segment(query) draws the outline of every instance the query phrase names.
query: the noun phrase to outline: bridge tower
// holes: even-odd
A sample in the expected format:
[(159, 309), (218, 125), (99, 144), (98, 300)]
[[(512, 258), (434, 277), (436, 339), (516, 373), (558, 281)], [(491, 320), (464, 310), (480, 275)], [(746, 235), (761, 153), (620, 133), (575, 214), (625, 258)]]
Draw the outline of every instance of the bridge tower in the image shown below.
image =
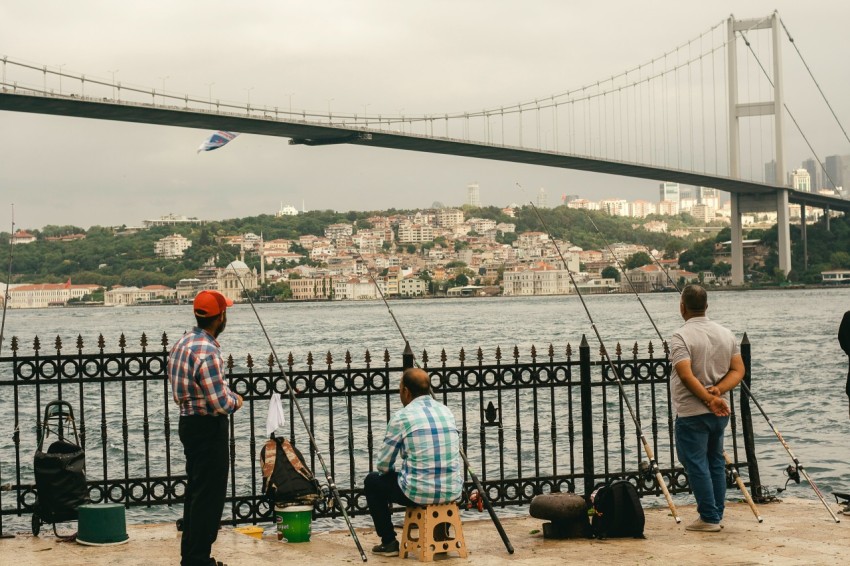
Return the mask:
[[(732, 285), (740, 285), (744, 283), (742, 226), (741, 213), (746, 212), (768, 212), (776, 210), (777, 214), (779, 266), (787, 276), (791, 269), (791, 255), (789, 213), (789, 193), (784, 178), (785, 174), (782, 119), (783, 113), (780, 32), (779, 14), (775, 11), (770, 17), (762, 19), (735, 20), (733, 15), (727, 20), (728, 38), (727, 49), (728, 63), (730, 176), (738, 179), (740, 174), (740, 118), (770, 115), (774, 115), (776, 177), (775, 182), (777, 188), (775, 196), (731, 193), (731, 241)], [(773, 67), (773, 100), (738, 103), (737, 32), (757, 31), (769, 28), (772, 37)]]

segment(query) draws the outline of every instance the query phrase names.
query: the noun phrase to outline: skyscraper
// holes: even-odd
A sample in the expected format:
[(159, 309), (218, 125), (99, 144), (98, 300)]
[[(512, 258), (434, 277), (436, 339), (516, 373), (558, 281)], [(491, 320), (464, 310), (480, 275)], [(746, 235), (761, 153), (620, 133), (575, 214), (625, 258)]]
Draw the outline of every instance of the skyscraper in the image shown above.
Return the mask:
[(538, 189), (537, 200), (537, 208), (548, 208), (548, 200), (545, 188), (542, 187)]
[(825, 158), (824, 168), (827, 178), (823, 181), (824, 188), (834, 189), (838, 187), (844, 186), (845, 182), (844, 176), (845, 162), (850, 166), (850, 160), (848, 156), (832, 155)]
[(819, 164), (815, 159), (810, 158), (803, 161), (802, 164), (802, 168), (808, 172), (810, 177), (810, 185), (812, 190), (816, 191), (824, 186), (821, 181), (821, 172)]
[(678, 183), (665, 182), (660, 184), (660, 194), (659, 201), (669, 201), (674, 202), (678, 205), (680, 201), (680, 188)]
[(468, 194), (467, 203), (470, 207), (481, 208), (480, 194), (479, 183), (470, 183), (467, 188)]
[(772, 160), (771, 162), (765, 163), (764, 170), (764, 183), (770, 185), (776, 185), (777, 183), (776, 161)]

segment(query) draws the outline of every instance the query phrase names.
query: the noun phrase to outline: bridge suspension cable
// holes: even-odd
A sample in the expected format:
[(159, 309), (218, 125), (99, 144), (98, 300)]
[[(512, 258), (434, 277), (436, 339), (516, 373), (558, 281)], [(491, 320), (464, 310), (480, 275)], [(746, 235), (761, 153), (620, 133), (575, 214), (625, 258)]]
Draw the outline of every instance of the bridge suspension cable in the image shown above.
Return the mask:
[(799, 49), (796, 42), (790, 33), (783, 19), (780, 17), (780, 22), (787, 36), (789, 41), (794, 47), (800, 59), (829, 109), (836, 122), (844, 135), (845, 139), (850, 143), (850, 137), (839, 119), (817, 80)]
[[(832, 186), (837, 186), (830, 176), (825, 166), (806, 135), (803, 131), (796, 118), (786, 103), (783, 102), (783, 106), (786, 111), (811, 152), (819, 164), (824, 174)], [(751, 44), (744, 30), (739, 31), (739, 32), (744, 41), (770, 85), (775, 88), (774, 83), (758, 56), (753, 49)], [(777, 171), (777, 184), (782, 180), (778, 177), (782, 173)]]

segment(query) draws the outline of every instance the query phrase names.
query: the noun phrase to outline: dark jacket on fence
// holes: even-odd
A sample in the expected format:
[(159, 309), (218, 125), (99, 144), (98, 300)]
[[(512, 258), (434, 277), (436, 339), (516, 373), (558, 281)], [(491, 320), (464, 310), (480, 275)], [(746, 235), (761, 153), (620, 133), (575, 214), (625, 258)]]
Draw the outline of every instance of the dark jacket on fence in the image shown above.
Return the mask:
[[(844, 315), (838, 333), (838, 337), (841, 347), (848, 356), (850, 356), (850, 311), (847, 311)], [(846, 394), (850, 397), (850, 369), (849, 367), (847, 382), (845, 390)]]

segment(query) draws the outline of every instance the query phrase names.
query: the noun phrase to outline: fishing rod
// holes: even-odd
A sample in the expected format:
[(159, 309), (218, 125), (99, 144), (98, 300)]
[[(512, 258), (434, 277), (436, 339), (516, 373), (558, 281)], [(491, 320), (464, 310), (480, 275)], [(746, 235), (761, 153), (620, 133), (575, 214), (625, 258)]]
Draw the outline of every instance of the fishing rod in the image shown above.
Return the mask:
[(6, 313), (11, 296), (9, 292), (12, 274), (13, 244), (15, 229), (14, 208), (14, 204), (12, 204), (12, 217), (9, 247), (9, 256), (8, 269), (5, 292), (3, 298), (3, 304), (2, 321), (0, 321), (0, 354), (2, 354), (4, 335)]
[[(509, 554), (514, 554), (514, 548), (510, 540), (492, 506), (491, 502), (477, 476), (474, 472), (472, 468), (461, 444), (459, 443), (458, 450), (475, 488), (478, 492), (480, 498), (496, 528)], [(409, 342), (386, 298), (358, 248), (354, 247), (355, 252), (366, 268), (367, 273), (375, 286), (395, 325), (405, 343), (405, 349), (412, 353)], [(421, 368), (414, 354), (413, 361), (417, 368)], [(433, 391), (430, 392), (431, 397), (436, 400)]]
[[(812, 488), (819, 499), (836, 523), (840, 523), (840, 519), (835, 514), (829, 506), (821, 491), (810, 477), (781, 434), (753, 394), (751, 390), (745, 381), (740, 381), (743, 390), (754, 403), (775, 435), (787, 452), (794, 464), (797, 470), (806, 480)], [(653, 258), (661, 271), (665, 273), (668, 279), (675, 289), (681, 294), (681, 290), (672, 279), (669, 274), (660, 264), (656, 258), (650, 253), (649, 255)], [(799, 476), (797, 480), (799, 484)]]
[[(607, 249), (614, 259), (634, 294), (650, 321), (655, 331), (662, 343), (666, 343), (653, 318), (642, 300), (630, 278), (623, 267), (619, 259), (613, 251), (607, 240), (602, 233), (589, 213), (585, 211), (586, 216), (604, 242)], [(752, 498), (744, 483), (735, 467), (731, 467), (731, 472), (734, 480), (756, 518), (759, 523), (763, 523), (763, 519), (758, 511)], [(732, 462), (724, 448), (723, 455), (726, 463), (731, 466)], [(655, 260), (655, 257), (647, 250), (648, 255)]]
[[(619, 372), (611, 360), (603, 341), (572, 272), (569, 267), (552, 233), (533, 202), (528, 201), (542, 226), (549, 236), (567, 272), (571, 282), (576, 291), (601, 348), (601, 352), (616, 380), (618, 387), (619, 393), (625, 404), (632, 419), (649, 462), (649, 471), (654, 474), (656, 482), (663, 494), (677, 524), (681, 522), (680, 518), (656, 460), (653, 452), (645, 436), (628, 398)], [(516, 184), (522, 191), (522, 185)]]
[(367, 562), (367, 557), (354, 529), (341, 498), (333, 477), (329, 471), (305, 416), (295, 396), (295, 389), (289, 375), (284, 370), (275, 349), (258, 312), (235, 266), (231, 264), (232, 269), (245, 295), (269, 345), (274, 359), (281, 374), (286, 381), (290, 399), (298, 413), (309, 438), (310, 444), (319, 461), (328, 484), (328, 488), (346, 523), (363, 562)]

